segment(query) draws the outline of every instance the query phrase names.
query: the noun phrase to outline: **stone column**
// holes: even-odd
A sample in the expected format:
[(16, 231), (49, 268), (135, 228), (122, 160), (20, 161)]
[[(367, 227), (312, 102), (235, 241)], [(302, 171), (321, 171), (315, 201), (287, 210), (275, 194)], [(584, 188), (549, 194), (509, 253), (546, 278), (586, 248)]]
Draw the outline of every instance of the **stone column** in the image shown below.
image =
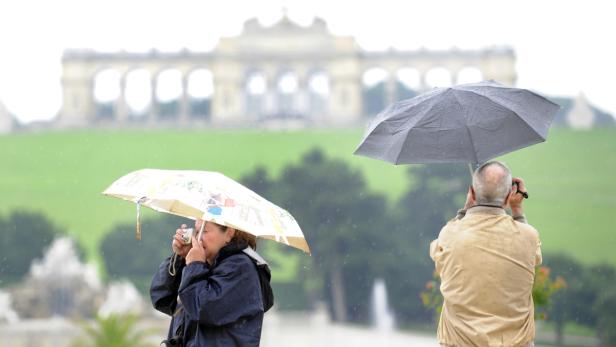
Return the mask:
[(63, 61), (61, 82), (62, 86), (63, 102), (58, 125), (70, 127), (74, 126), (78, 127), (87, 125), (94, 117), (95, 109), (93, 91), (93, 72), (86, 68), (78, 61)]
[(294, 106), (293, 108), (296, 113), (306, 118), (310, 118), (311, 114), (310, 109), (310, 98), (308, 82), (306, 76), (301, 75), (297, 76), (298, 80), (298, 87), (295, 98)]
[(188, 123), (190, 120), (190, 99), (188, 91), (188, 76), (182, 73), (182, 92), (180, 96), (179, 103), (179, 118), (181, 123)]
[(241, 89), (239, 86), (239, 82), (234, 79), (229, 79), (231, 80), (219, 81), (216, 85), (212, 100), (212, 121), (221, 124), (230, 124), (240, 122), (243, 115), (242, 112), (244, 108), (243, 106), (244, 102), (241, 98)]
[(212, 65), (212, 72), (214, 79), (214, 92), (212, 98), (212, 108), (211, 117), (212, 123), (225, 124), (225, 125), (238, 124), (246, 120), (243, 113), (245, 108), (244, 101), (241, 96), (242, 89), (242, 82), (244, 78), (244, 67), (241, 62), (235, 61), (224, 61), (220, 60)]
[(124, 73), (120, 79), (120, 92), (114, 106), (114, 115), (115, 119), (119, 122), (125, 122), (128, 120), (129, 112), (128, 106), (126, 102), (126, 74)]
[(397, 99), (397, 79), (395, 75), (389, 72), (388, 72), (388, 77), (386, 81), (385, 82), (385, 95), (386, 105), (388, 105), (396, 101)]
[(62, 123), (67, 126), (85, 126), (94, 116), (95, 109), (93, 99), (91, 83), (90, 81), (84, 78), (76, 78), (74, 79), (63, 79), (63, 92)]
[(419, 92), (423, 92), (423, 91), (427, 90), (428, 86), (427, 88), (426, 76), (427, 70), (419, 70), (419, 79), (420, 77), (419, 86)]
[(362, 110), (361, 100), (361, 83), (360, 78), (356, 76), (354, 77), (349, 76), (347, 77), (333, 77), (331, 81), (331, 93), (329, 99), (329, 103), (328, 107), (330, 111), (331, 119), (330, 117), (331, 123), (346, 124), (352, 123), (359, 119), (360, 119)]
[(268, 71), (265, 76), (267, 85), (267, 88), (263, 96), (263, 100), (264, 104), (263, 111), (260, 116), (267, 116), (278, 113), (280, 109), (279, 105), (280, 103), (278, 96), (278, 76), (272, 71)]
[(148, 116), (147, 117), (148, 121), (152, 121), (156, 122), (160, 116), (160, 109), (156, 93), (158, 75), (153, 75), (152, 73), (150, 82), (151, 84), (151, 92), (150, 111)]

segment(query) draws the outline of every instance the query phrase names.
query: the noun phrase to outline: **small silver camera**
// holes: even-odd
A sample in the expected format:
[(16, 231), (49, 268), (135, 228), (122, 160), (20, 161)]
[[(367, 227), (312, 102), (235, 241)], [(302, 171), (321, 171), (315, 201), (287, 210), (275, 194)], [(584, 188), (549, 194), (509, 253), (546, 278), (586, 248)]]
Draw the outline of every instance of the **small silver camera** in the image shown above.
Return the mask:
[(192, 228), (184, 228), (186, 229), (182, 229), (182, 233), (181, 237), (184, 244), (191, 244), (192, 240), (192, 237), (194, 233), (194, 229)]

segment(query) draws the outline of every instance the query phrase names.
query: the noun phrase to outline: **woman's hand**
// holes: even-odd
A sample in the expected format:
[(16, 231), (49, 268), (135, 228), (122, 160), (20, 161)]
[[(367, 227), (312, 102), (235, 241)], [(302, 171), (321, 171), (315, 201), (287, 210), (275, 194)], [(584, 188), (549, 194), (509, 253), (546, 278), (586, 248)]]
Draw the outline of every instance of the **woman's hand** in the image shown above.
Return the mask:
[(186, 258), (186, 263), (187, 265), (195, 261), (206, 262), (206, 257), (207, 259), (206, 253), (207, 253), (205, 248), (199, 243), (194, 235), (192, 237), (192, 247), (188, 252), (188, 253), (185, 258)]
[(182, 239), (182, 235), (183, 231), (182, 230), (186, 228), (186, 224), (182, 224), (180, 228), (175, 230), (177, 231), (176, 232), (173, 238), (172, 245), (172, 249), (174, 253), (184, 258), (186, 258), (186, 257), (192, 246), (192, 244), (185, 244)]

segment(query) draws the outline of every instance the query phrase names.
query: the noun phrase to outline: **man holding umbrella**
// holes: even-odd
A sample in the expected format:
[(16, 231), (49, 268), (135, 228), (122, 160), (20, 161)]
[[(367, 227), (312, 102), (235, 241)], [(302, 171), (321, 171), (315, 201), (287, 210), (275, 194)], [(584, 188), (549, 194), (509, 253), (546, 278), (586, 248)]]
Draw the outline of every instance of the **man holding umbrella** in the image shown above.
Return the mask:
[[(538, 232), (526, 222), (522, 206), (523, 198), (528, 195), (522, 179), (512, 177), (508, 168), (500, 162), (492, 161), (482, 165), (474, 172), (472, 185), (469, 189), (465, 206), (441, 231), (437, 240), (430, 244), (430, 254), (436, 265), (436, 271), (441, 279), (441, 289), (444, 299), (438, 330), (438, 339), (442, 346), (532, 346), (535, 333), (533, 300), (532, 295), (535, 267), (541, 264), (542, 258)], [(508, 206), (511, 210), (511, 217), (504, 211)]]
[[(540, 243), (537, 231), (526, 223), (522, 209), (522, 198), (528, 197), (524, 183), (521, 179), (512, 178), (509, 169), (501, 163), (487, 161), (512, 151), (545, 141), (551, 124), (560, 106), (533, 91), (502, 85), (494, 80), (433, 89), (412, 98), (393, 103), (375, 117), (369, 126), (355, 154), (399, 164), (468, 163), (471, 168), (485, 162), (473, 174), (473, 184), (469, 191), (465, 208), (442, 229), (438, 239), (431, 243), (430, 252), (442, 281), (441, 288), (444, 300), (438, 332), (439, 342), (445, 346), (528, 346), (533, 344), (535, 328), (532, 295), (535, 266), (541, 263)], [(505, 207), (511, 207), (512, 217), (505, 213)]]

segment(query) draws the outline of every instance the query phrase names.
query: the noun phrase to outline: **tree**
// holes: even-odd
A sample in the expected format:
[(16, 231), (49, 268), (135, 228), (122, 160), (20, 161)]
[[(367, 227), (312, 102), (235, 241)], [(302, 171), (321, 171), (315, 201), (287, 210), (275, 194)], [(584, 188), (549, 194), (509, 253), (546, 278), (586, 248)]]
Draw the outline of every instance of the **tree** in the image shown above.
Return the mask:
[(614, 313), (616, 310), (616, 268), (610, 265), (604, 264), (590, 266), (586, 272), (586, 277), (585, 281), (594, 293), (594, 303), (589, 305), (594, 315), (598, 336), (601, 342), (601, 346), (607, 347), (616, 345), (616, 319)]
[(43, 257), (43, 252), (51, 243), (56, 236), (60, 234), (60, 230), (43, 214), (31, 211), (19, 210), (12, 212), (6, 220), (0, 216), (0, 279), (0, 286), (14, 283), (22, 279), (28, 273), (32, 260)]
[(111, 315), (105, 318), (101, 317), (97, 317), (94, 326), (88, 325), (83, 326), (85, 337), (79, 338), (74, 341), (72, 346), (77, 347), (149, 347), (153, 345), (146, 342), (146, 339), (153, 331), (139, 329), (136, 327), (137, 321), (135, 316), (125, 316)]
[(548, 309), (548, 320), (553, 321), (555, 325), (556, 341), (558, 345), (562, 345), (564, 336), (564, 328), (567, 322), (577, 322), (589, 325), (594, 321), (594, 315), (592, 311), (592, 303), (594, 299), (593, 289), (586, 286), (584, 277), (585, 271), (582, 265), (570, 256), (563, 254), (544, 254), (544, 265), (548, 266), (553, 274), (557, 276), (562, 276), (567, 281), (567, 288), (554, 294), (551, 305)]
[(398, 224), (407, 238), (413, 238), (416, 244), (427, 245), (438, 236), (440, 230), (447, 222), (455, 216), (457, 210), (463, 207), (466, 192), (470, 183), (470, 178), (468, 170), (464, 165), (456, 164), (432, 164), (412, 168), (408, 170), (408, 179), (412, 184), (409, 190), (401, 199), (397, 210)]
[[(263, 169), (258, 169), (252, 174), (244, 178), (243, 182), (257, 192), (288, 210), (298, 221), (304, 231), (312, 251), (312, 264), (308, 264), (300, 270), (299, 276), (307, 281), (306, 286), (318, 290), (322, 290), (336, 321), (367, 321), (369, 296), (375, 274), (373, 260), (387, 256), (381, 242), (388, 227), (382, 223), (387, 220), (385, 196), (368, 192), (361, 172), (351, 169), (344, 161), (326, 158), (320, 150), (313, 150), (302, 157), (300, 164), (287, 166), (278, 180), (274, 182), (268, 179)], [(321, 288), (315, 288), (314, 283), (321, 284)]]
[(597, 324), (598, 334), (602, 346), (616, 346), (616, 289), (613, 284), (605, 288), (599, 295), (593, 307), (597, 315)]
[(304, 231), (313, 252), (312, 262), (298, 269), (298, 277), (305, 279), (305, 287), (311, 285), (320, 294), (315, 297), (324, 297), (337, 321), (368, 322), (371, 291), (375, 278), (385, 278), (390, 299), (394, 303), (397, 315), (403, 322), (422, 321), (430, 317), (430, 313), (422, 307), (419, 295), (426, 281), (431, 278), (434, 267), (428, 256), (428, 243), (437, 236), (440, 229), (455, 213), (462, 204), (468, 181), (468, 170), (462, 165), (437, 165), (423, 166), (409, 172), (409, 179), (415, 183), (394, 210), (389, 207), (384, 196), (369, 192), (361, 172), (350, 167), (344, 161), (327, 158), (320, 150), (313, 150), (303, 156), (300, 164), (287, 166), (278, 180), (269, 179), (264, 168), (259, 168), (243, 179), (244, 183), (258, 193), (289, 210), (296, 218)]
[(457, 210), (463, 206), (466, 190), (470, 182), (468, 169), (464, 165), (454, 164), (430, 164), (432, 165), (414, 166), (408, 170), (408, 179), (411, 184), (408, 192), (403, 195), (396, 207), (395, 213), (394, 226), (390, 237), (396, 246), (392, 249), (397, 263), (391, 264), (387, 283), (392, 297), (396, 298), (398, 318), (404, 322), (432, 320), (432, 313), (423, 306), (419, 296), (427, 282), (431, 280), (435, 265), (429, 257), (429, 245), (431, 241), (437, 238), (440, 230), (448, 221), (455, 216)]
[(107, 271), (108, 276), (112, 278), (125, 278), (133, 282), (142, 293), (147, 292), (153, 275), (162, 261), (172, 254), (171, 247), (171, 241), (176, 229), (182, 224), (193, 225), (192, 221), (187, 219), (161, 213), (159, 217), (143, 221), (141, 226), (143, 233), (141, 240), (136, 240), (134, 234), (135, 224), (123, 224), (115, 226), (112, 231), (107, 234), (101, 243), (100, 248)]
[(548, 319), (556, 324), (557, 343), (562, 344), (564, 327), (566, 323), (574, 323), (596, 328), (602, 345), (607, 346), (616, 345), (616, 320), (613, 315), (616, 310), (616, 268), (610, 265), (604, 264), (600, 265), (584, 266), (569, 256), (561, 254), (545, 254), (544, 263), (551, 268), (553, 274), (564, 277), (568, 286), (562, 291), (555, 294), (553, 298), (553, 302), (548, 311)]

